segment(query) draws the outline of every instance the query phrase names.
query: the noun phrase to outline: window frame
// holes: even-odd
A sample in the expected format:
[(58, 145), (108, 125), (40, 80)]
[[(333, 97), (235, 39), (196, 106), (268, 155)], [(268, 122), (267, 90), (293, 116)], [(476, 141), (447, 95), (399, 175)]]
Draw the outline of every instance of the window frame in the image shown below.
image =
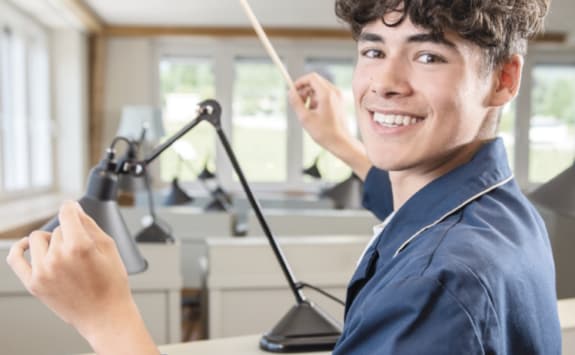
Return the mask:
[[(269, 58), (262, 46), (257, 38), (210, 38), (206, 37), (186, 38), (165, 37), (156, 40), (154, 47), (154, 77), (155, 87), (154, 104), (161, 106), (161, 93), (159, 65), (163, 58), (212, 58), (216, 97), (222, 106), (222, 127), (228, 139), (232, 140), (233, 134), (232, 118), (230, 114), (233, 100), (234, 63), (236, 58)], [(304, 74), (307, 59), (338, 60), (356, 63), (356, 48), (353, 40), (302, 40), (279, 38), (273, 41), (275, 47), (291, 75), (294, 79)], [(301, 173), (303, 166), (303, 131), (293, 110), (287, 109), (287, 153), (286, 162), (287, 176), (284, 182), (253, 182), (251, 186), (259, 191), (270, 192), (301, 191), (314, 192), (325, 186), (325, 182), (318, 181), (306, 182)], [(215, 163), (219, 179), (223, 185), (235, 191), (241, 190), (240, 183), (233, 178), (233, 169), (219, 142), (217, 141)], [(202, 190), (199, 182), (185, 181), (186, 185), (193, 189)], [(286, 105), (289, 106), (286, 95)]]
[(516, 180), (521, 188), (525, 191), (530, 191), (536, 188), (542, 184), (529, 181), (530, 147), (530, 141), (529, 134), (531, 125), (532, 107), (531, 97), (533, 84), (531, 72), (537, 65), (571, 65), (575, 67), (575, 46), (539, 44), (534, 44), (529, 47), (529, 51), (525, 58), (521, 86), (517, 98), (515, 129), (515, 137), (514, 168)]
[[(33, 120), (31, 107), (34, 103), (31, 87), (35, 68), (32, 55), (34, 44), (44, 51), (46, 62), (43, 66), (46, 70), (45, 77), (48, 81), (42, 85), (46, 88), (44, 92), (46, 103), (46, 115), (49, 127), (53, 126), (52, 84), (51, 61), (52, 52), (49, 30), (37, 21), (6, 3), (0, 3), (0, 30), (4, 31), (4, 28), (8, 28), (13, 36), (19, 36), (24, 42), (25, 87), (24, 98), (25, 124), (28, 143), (26, 160), (27, 170), (27, 186), (21, 189), (13, 190), (6, 190), (4, 186), (5, 182), (3, 170), (4, 162), (8, 159), (5, 155), (4, 147), (0, 144), (0, 202), (8, 201), (55, 191), (57, 182), (56, 169), (55, 141), (50, 131), (45, 133), (50, 135), (49, 142), (51, 161), (51, 182), (48, 186), (34, 187), (33, 177), (34, 173), (32, 151), (30, 143), (32, 135), (30, 128)], [(0, 141), (5, 134), (1, 120), (5, 119), (6, 111), (0, 111)], [(4, 85), (0, 89), (1, 102), (4, 98), (3, 91)], [(5, 47), (3, 36), (0, 40), (0, 46)], [(5, 65), (1, 61), (0, 65)]]

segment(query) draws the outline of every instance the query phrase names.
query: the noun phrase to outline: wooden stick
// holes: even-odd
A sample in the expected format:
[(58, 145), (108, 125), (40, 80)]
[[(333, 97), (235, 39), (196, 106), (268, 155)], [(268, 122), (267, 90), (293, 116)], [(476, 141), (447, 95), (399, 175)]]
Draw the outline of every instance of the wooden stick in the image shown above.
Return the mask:
[(291, 90), (296, 90), (292, 79), (289, 74), (272, 45), (264, 31), (261, 25), (255, 16), (250, 6), (246, 0), (239, 0), (254, 29), (259, 38), (271, 59), (278, 68), (283, 76)]

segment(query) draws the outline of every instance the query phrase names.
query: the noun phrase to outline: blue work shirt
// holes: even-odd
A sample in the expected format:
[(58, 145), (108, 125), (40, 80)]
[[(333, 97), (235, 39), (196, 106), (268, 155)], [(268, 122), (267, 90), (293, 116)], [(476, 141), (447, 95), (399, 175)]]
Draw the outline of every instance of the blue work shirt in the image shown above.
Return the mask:
[[(499, 138), (483, 145), (472, 160), (430, 183), (413, 195), (395, 214), (389, 223), (365, 254), (349, 284), (343, 333), (334, 350), (334, 354), (512, 354), (516, 355), (539, 354), (552, 355), (561, 353), (561, 334), (557, 311), (554, 268), (549, 240), (541, 218), (521, 192), (509, 168), (503, 143)], [(393, 209), (391, 187), (387, 172), (372, 168), (366, 177), (363, 204), (383, 220)]]

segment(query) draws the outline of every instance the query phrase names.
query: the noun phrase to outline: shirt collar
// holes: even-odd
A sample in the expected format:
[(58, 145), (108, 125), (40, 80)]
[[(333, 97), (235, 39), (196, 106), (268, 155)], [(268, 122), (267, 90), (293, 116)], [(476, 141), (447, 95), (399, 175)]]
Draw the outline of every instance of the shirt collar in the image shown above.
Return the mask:
[(503, 141), (499, 138), (484, 144), (470, 161), (431, 182), (412, 196), (401, 208), (397, 210), (394, 217), (386, 227), (383, 233), (385, 235), (377, 240), (375, 246), (382, 256), (388, 254), (392, 251), (393, 258), (398, 254), (414, 239), (421, 233), (444, 219), (480, 196), (506, 183), (512, 179), (513, 175), (507, 162), (507, 157)]

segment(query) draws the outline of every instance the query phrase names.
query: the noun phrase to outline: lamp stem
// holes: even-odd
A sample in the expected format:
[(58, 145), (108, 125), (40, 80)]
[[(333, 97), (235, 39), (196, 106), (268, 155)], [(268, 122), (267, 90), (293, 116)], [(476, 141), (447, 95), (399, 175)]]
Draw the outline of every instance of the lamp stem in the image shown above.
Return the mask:
[(275, 255), (278, 260), (282, 270), (296, 299), (298, 304), (301, 304), (306, 300), (301, 290), (297, 287), (295, 279), (291, 270), (283, 253), (272, 234), (267, 222), (264, 217), (259, 204), (255, 198), (239, 165), (235, 155), (229, 143), (225, 134), (219, 125), (214, 125), (218, 135), (237, 175), (253, 209)]
[(154, 201), (152, 190), (150, 185), (150, 181), (149, 176), (147, 171), (144, 171), (143, 176), (146, 191), (148, 200), (149, 213), (152, 218), (152, 222), (155, 223), (156, 221), (156, 215)]
[(205, 118), (205, 114), (203, 112), (192, 121), (183, 127), (162, 144), (154, 149), (148, 156), (144, 161), (144, 165), (148, 165), (150, 163), (155, 159), (165, 150), (170, 147), (173, 143), (179, 139), (198, 124)]

